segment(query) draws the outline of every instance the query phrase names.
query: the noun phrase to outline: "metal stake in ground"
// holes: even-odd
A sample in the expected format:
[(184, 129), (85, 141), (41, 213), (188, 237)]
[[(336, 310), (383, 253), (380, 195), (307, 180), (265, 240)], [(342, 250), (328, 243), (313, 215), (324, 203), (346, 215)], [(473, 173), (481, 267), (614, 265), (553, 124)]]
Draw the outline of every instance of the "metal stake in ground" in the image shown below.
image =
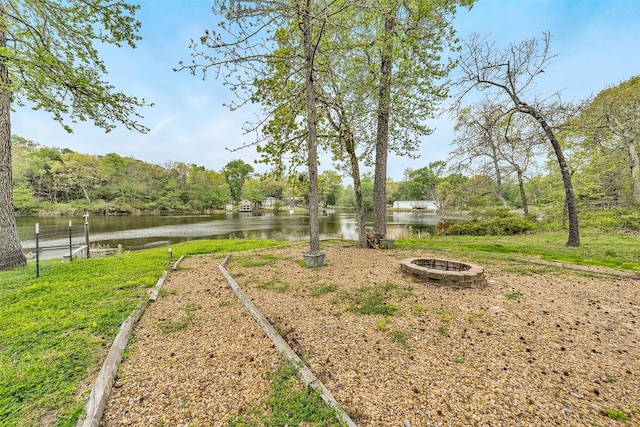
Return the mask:
[(87, 258), (90, 258), (89, 233), (89, 225), (88, 221), (89, 213), (87, 212), (82, 216), (85, 220), (84, 226), (85, 238), (86, 250)]
[(35, 229), (36, 255), (36, 277), (39, 278), (39, 223), (35, 223)]
[(70, 262), (73, 261), (72, 248), (72, 222), (73, 221), (69, 220), (69, 258)]

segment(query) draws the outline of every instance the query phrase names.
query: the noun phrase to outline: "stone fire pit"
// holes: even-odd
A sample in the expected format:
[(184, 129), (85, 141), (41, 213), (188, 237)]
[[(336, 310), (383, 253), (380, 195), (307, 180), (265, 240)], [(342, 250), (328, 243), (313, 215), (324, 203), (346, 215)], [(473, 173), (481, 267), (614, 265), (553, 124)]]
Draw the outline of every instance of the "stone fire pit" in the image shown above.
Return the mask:
[(414, 275), (420, 280), (438, 285), (468, 288), (474, 288), (484, 286), (486, 283), (484, 276), (484, 268), (477, 265), (457, 261), (428, 258), (410, 258), (402, 261), (400, 267), (403, 272)]

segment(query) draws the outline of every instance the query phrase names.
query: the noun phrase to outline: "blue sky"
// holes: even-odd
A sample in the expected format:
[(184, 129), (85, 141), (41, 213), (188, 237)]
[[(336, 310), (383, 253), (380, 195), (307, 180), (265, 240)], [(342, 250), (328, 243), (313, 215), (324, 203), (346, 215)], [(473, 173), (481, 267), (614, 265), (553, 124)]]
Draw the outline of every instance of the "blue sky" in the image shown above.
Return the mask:
[[(186, 72), (172, 72), (180, 60), (190, 61), (189, 40), (200, 36), (205, 28), (214, 28), (218, 21), (211, 12), (211, 0), (143, 0), (137, 18), (142, 22), (141, 37), (137, 49), (104, 49), (103, 54), (109, 70), (108, 81), (119, 89), (154, 103), (154, 107), (142, 109), (143, 123), (151, 129), (148, 134), (139, 134), (120, 127), (107, 133), (86, 123), (75, 126), (73, 135), (67, 133), (45, 113), (22, 108), (12, 114), (13, 133), (45, 145), (98, 155), (112, 152), (159, 164), (169, 161), (193, 163), (218, 171), (231, 160), (238, 158), (250, 163), (258, 156), (252, 148), (234, 152), (226, 150), (253, 141), (253, 135), (243, 135), (242, 123), (252, 119), (257, 110), (241, 109), (232, 112), (222, 105), (233, 95), (213, 78), (203, 80)], [(472, 33), (487, 34), (501, 46), (540, 36), (544, 30), (552, 34), (551, 50), (558, 55), (539, 82), (539, 92), (551, 94), (561, 90), (565, 100), (581, 100), (640, 73), (640, 0), (479, 0), (470, 11), (461, 8), (453, 23), (462, 39)], [(401, 180), (405, 167), (418, 168), (436, 160), (446, 160), (454, 134), (452, 120), (441, 118), (430, 123), (436, 132), (423, 139), (417, 160), (389, 156), (389, 175), (396, 180)], [(253, 165), (259, 173), (267, 170), (265, 165)], [(320, 169), (332, 168), (328, 161), (324, 161)]]

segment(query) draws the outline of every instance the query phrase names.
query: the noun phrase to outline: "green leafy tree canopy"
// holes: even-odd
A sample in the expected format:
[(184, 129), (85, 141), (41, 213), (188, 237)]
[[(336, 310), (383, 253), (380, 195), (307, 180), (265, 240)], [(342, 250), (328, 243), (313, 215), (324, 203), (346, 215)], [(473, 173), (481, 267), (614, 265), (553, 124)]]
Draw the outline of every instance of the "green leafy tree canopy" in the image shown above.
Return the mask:
[(109, 131), (119, 122), (128, 128), (143, 132), (148, 129), (137, 122), (141, 117), (136, 110), (146, 104), (144, 100), (119, 92), (104, 79), (108, 69), (98, 55), (98, 45), (135, 46), (140, 26), (134, 15), (139, 7), (120, 0), (3, 0), (0, 4), (0, 261), (0, 271), (27, 264), (17, 234), (13, 202), (12, 184), (11, 127), (10, 117), (14, 104), (20, 107), (30, 104), (34, 109), (47, 111), (69, 132), (73, 123), (90, 120), (97, 126)]

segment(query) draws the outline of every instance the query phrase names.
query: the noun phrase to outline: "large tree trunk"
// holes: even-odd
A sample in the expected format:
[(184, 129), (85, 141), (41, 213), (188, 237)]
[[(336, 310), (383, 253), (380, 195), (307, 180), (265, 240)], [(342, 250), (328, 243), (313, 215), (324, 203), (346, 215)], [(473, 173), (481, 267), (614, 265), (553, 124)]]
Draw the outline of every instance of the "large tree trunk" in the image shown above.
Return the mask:
[(517, 172), (517, 176), (521, 199), (523, 208), (523, 212), (525, 216), (529, 214), (528, 205), (525, 189), (524, 182), (523, 172), (518, 167)]
[(313, 77), (314, 55), (312, 42), (310, 8), (310, 2), (307, 0), (302, 13), (303, 38), (305, 57), (305, 69), (306, 79), (305, 83), (307, 112), (308, 138), (308, 162), (309, 184), (309, 212), (310, 234), (310, 254), (316, 254), (320, 252), (319, 229), (319, 217), (318, 204), (319, 200), (318, 191), (317, 135), (316, 124), (316, 108), (315, 91)]
[(388, 16), (385, 20), (383, 37), (385, 41), (381, 58), (380, 78), (378, 94), (378, 103), (377, 126), (375, 170), (374, 179), (374, 232), (386, 235), (386, 203), (387, 160), (388, 152), (390, 110), (390, 99), (392, 68), (392, 59), (393, 49), (392, 38), (396, 22), (395, 16)]
[(83, 193), (86, 201), (87, 201), (88, 205), (91, 205), (91, 200), (86, 187), (83, 185), (80, 186)]
[(553, 131), (541, 114), (535, 109), (525, 105), (523, 111), (533, 116), (543, 129), (554, 150), (559, 166), (565, 190), (565, 202), (567, 211), (569, 226), (569, 230), (568, 239), (566, 245), (576, 247), (580, 245), (580, 241), (577, 206), (572, 184), (571, 174), (561, 147)]
[(355, 143), (352, 135), (349, 134), (344, 137), (348, 138), (345, 145), (350, 159), (352, 177), (354, 186), (355, 206), (357, 220), (359, 247), (367, 249), (367, 239), (365, 223), (365, 214), (362, 197), (361, 179), (360, 178), (359, 165), (355, 149)]
[(491, 147), (492, 153), (492, 158), (494, 170), (495, 170), (497, 187), (496, 196), (500, 201), (503, 207), (507, 209), (508, 205), (504, 195), (503, 186), (498, 154), (497, 149), (495, 143), (493, 139), (493, 132), (489, 131), (489, 142)]
[[(7, 64), (0, 58), (0, 81), (2, 85), (0, 89), (0, 271), (8, 270), (26, 265), (26, 258), (23, 253), (17, 231), (14, 208), (13, 209), (12, 175), (11, 134), (11, 124), (10, 120), (12, 93), (4, 89), (10, 84)], [(4, 48), (7, 44), (6, 33), (0, 32), (0, 47)], [(0, 17), (4, 16), (4, 9), (0, 3)]]

